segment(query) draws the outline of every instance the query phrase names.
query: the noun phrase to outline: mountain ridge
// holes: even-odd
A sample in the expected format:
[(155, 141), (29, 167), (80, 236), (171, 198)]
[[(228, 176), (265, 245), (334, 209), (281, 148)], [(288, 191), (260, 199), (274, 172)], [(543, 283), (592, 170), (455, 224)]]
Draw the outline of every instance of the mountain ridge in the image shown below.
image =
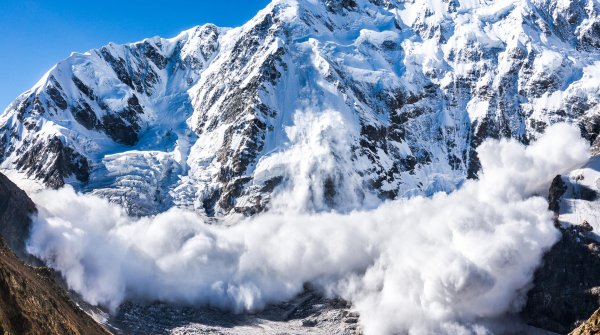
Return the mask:
[(133, 215), (149, 215), (176, 206), (217, 217), (235, 212), (250, 216), (273, 206), (273, 200), (290, 191), (297, 195), (297, 210), (321, 211), (330, 209), (345, 211), (377, 204), (386, 199), (455, 190), (466, 178), (476, 178), (479, 167), (474, 149), (486, 138), (513, 137), (527, 144), (551, 124), (562, 121), (579, 122), (584, 136), (592, 143), (598, 135), (598, 94), (591, 83), (598, 77), (598, 5), (594, 0), (552, 1), (510, 1), (502, 4), (473, 1), (308, 1), (276, 0), (241, 27), (230, 29), (207, 25), (192, 28), (171, 39), (152, 38), (121, 46), (113, 44), (82, 54), (74, 54), (54, 68), (34, 88), (17, 99), (0, 118), (0, 160), (4, 169), (18, 169), (54, 188), (68, 183), (126, 206)]

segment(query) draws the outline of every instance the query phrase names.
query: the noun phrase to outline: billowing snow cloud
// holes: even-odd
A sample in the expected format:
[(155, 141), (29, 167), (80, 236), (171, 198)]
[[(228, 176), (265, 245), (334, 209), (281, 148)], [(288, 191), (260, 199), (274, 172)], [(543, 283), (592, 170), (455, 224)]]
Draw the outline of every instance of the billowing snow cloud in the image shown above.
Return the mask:
[(484, 172), (479, 181), (468, 181), (455, 193), (388, 202), (375, 209), (342, 214), (330, 213), (311, 214), (277, 209), (230, 226), (211, 225), (195, 214), (176, 209), (150, 218), (135, 219), (127, 216), (124, 210), (96, 197), (78, 194), (70, 188), (33, 195), (41, 213), (35, 220), (28, 250), (62, 273), (69, 286), (91, 303), (116, 308), (125, 299), (136, 297), (214, 305), (237, 311), (261, 309), (266, 303), (287, 300), (302, 291), (304, 283), (310, 282), (333, 294), (350, 300), (360, 316), (365, 334), (485, 333), (485, 329), (476, 322), (517, 310), (523, 303), (523, 289), (530, 282), (541, 255), (559, 239), (543, 196), (554, 176), (583, 163), (588, 157), (588, 144), (580, 138), (578, 128), (562, 124), (549, 128), (544, 136), (528, 147), (513, 141), (488, 141), (478, 149)]

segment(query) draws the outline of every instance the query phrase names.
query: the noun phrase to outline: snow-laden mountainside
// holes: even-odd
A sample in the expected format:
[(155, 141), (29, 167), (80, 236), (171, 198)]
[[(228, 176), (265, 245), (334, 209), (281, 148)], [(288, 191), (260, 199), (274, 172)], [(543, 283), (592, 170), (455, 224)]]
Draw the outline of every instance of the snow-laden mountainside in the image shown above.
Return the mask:
[(207, 25), (190, 29), (171, 39), (153, 38), (129, 45), (110, 45), (82, 54), (74, 54), (51, 69), (34, 87), (17, 98), (0, 117), (0, 167), (20, 170), (54, 188), (67, 183), (125, 205), (134, 215), (152, 214), (176, 205), (212, 216), (235, 212), (251, 215), (265, 209), (274, 200), (295, 210), (347, 210), (375, 205), (384, 199), (453, 190), (468, 177), (476, 177), (479, 165), (474, 149), (486, 138), (513, 137), (527, 144), (549, 125), (563, 120), (578, 122), (585, 137), (594, 143), (600, 129), (598, 108), (600, 73), (600, 3), (596, 0), (413, 0), (275, 0), (241, 28), (228, 29)]

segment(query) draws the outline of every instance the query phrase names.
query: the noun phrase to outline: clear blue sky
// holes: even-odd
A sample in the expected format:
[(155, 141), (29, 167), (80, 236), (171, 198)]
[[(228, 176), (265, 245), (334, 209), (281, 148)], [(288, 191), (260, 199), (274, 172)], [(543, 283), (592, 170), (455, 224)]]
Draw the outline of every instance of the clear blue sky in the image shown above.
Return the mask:
[(0, 0), (0, 114), (12, 100), (35, 84), (42, 75), (56, 63), (74, 51), (81, 52), (104, 45), (109, 42), (122, 43), (134, 42), (147, 37), (159, 36), (164, 37), (173, 37), (181, 31), (194, 26), (210, 22), (222, 26), (236, 27), (244, 23), (271, 1), (267, 0), (166, 0), (160, 1), (140, 0)]

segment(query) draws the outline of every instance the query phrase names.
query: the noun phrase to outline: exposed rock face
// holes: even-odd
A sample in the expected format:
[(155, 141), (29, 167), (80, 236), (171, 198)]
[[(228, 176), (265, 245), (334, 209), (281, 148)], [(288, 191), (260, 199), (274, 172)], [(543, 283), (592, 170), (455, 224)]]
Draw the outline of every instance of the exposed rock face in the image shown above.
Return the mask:
[(57, 137), (51, 137), (35, 143), (20, 155), (15, 165), (19, 169), (28, 171), (29, 175), (40, 179), (48, 186), (54, 188), (59, 188), (65, 185), (65, 178), (74, 175), (78, 181), (87, 182), (89, 178), (89, 167), (87, 159), (63, 143), (61, 139)]
[(0, 333), (7, 335), (32, 334), (46, 335), (50, 334), (67, 335), (110, 334), (71, 302), (66, 294), (59, 286), (54, 283), (53, 274), (45, 268), (32, 268), (22, 263), (4, 243), (4, 239), (0, 238)]
[[(559, 333), (568, 333), (586, 319), (600, 307), (600, 246), (598, 236), (588, 221), (566, 223), (560, 221), (565, 212), (572, 211), (563, 203), (567, 200), (581, 201), (586, 203), (595, 201), (597, 197), (596, 191), (582, 182), (595, 184), (593, 178), (594, 174), (586, 170), (572, 172), (575, 176), (556, 176), (549, 190), (549, 207), (556, 215), (556, 226), (562, 233), (562, 238), (544, 257), (542, 266), (536, 271), (532, 289), (529, 291), (527, 303), (522, 313), (528, 323), (537, 327)], [(594, 157), (589, 168), (596, 166)], [(580, 217), (585, 217), (584, 211)]]
[(567, 187), (566, 183), (562, 180), (562, 176), (557, 175), (553, 180), (549, 190), (548, 200), (549, 204), (549, 210), (553, 212), (557, 218), (560, 213), (560, 201), (561, 197), (566, 193)]
[(10, 335), (29, 334), (45, 335), (50, 334), (62, 335), (69, 334), (77, 335), (98, 334), (109, 334), (102, 327), (70, 301), (66, 293), (54, 281), (52, 272), (44, 268), (34, 268), (24, 264), (16, 255), (24, 259), (30, 259), (25, 250), (25, 242), (28, 237), (31, 220), (30, 215), (35, 214), (36, 208), (34, 204), (25, 193), (0, 173), (0, 334)]
[(34, 204), (24, 191), (20, 189), (5, 176), (0, 173), (0, 237), (3, 237), (7, 244), (18, 256), (24, 259), (29, 257), (25, 250), (25, 242), (29, 236), (31, 220), (30, 216), (36, 213), (36, 208)]
[(574, 226), (562, 230), (562, 239), (545, 255), (543, 265), (537, 270), (532, 288), (528, 295), (528, 301), (523, 313), (530, 324), (537, 327), (559, 333), (567, 333), (573, 329), (581, 322), (587, 319), (600, 305), (600, 244), (594, 239), (589, 236), (589, 231), (579, 226)]
[[(600, 24), (598, 2), (591, 0), (518, 0), (487, 2), (368, 0), (329, 1), (275, 0), (241, 28), (226, 29), (208, 25), (189, 30), (172, 39), (154, 38), (128, 45), (110, 45), (71, 57), (55, 66), (35, 87), (21, 95), (0, 118), (0, 160), (3, 166), (22, 170), (56, 188), (66, 182), (125, 205), (134, 214), (151, 214), (177, 205), (213, 216), (236, 212), (251, 215), (263, 210), (284, 187), (305, 186), (302, 206), (309, 210), (350, 210), (375, 200), (452, 190), (466, 178), (476, 178), (480, 165), (473, 149), (487, 138), (512, 137), (527, 144), (552, 123), (566, 120), (580, 124), (583, 135), (594, 143), (600, 130), (598, 79)], [(295, 181), (303, 173), (306, 184)]]
[(597, 310), (590, 318), (570, 333), (568, 335), (591, 335), (600, 334), (600, 310)]

